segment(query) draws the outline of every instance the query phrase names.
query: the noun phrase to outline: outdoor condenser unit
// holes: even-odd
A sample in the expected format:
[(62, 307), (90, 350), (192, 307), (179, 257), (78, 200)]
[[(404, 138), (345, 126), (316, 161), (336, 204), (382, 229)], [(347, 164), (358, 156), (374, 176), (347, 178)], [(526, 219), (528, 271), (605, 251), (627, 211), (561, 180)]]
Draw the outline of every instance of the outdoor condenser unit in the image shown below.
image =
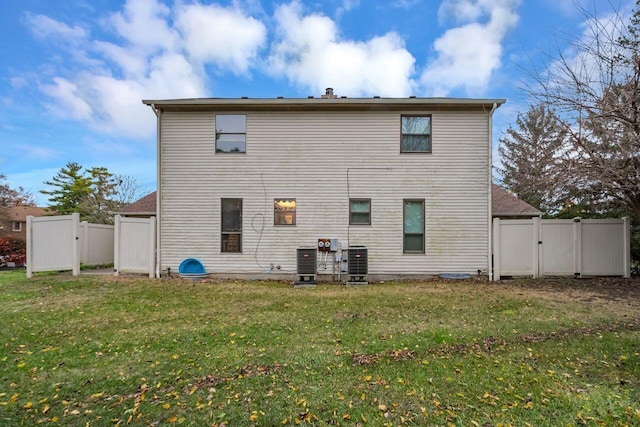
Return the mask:
[(348, 249), (348, 271), (349, 279), (348, 284), (366, 284), (365, 277), (368, 272), (368, 255), (367, 248), (363, 246), (350, 246)]
[(317, 251), (315, 247), (311, 248), (297, 248), (297, 274), (299, 278), (295, 285), (310, 284), (316, 284), (317, 266)]

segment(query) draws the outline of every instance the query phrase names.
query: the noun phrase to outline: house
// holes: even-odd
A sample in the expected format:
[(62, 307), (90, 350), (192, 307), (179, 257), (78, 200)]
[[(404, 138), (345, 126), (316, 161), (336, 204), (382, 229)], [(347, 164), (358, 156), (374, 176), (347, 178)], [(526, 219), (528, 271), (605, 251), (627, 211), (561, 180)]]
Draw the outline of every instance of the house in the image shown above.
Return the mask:
[(11, 238), (19, 240), (26, 240), (26, 220), (27, 216), (41, 217), (42, 216), (50, 215), (52, 213), (45, 208), (30, 206), (16, 206), (14, 207), (0, 207), (1, 210), (0, 215), (0, 237), (5, 238)]
[[(373, 280), (396, 277), (421, 277), (447, 272), (491, 274), (491, 149), (492, 115), (505, 99), (395, 98), (339, 98), (329, 89), (321, 98), (143, 100), (157, 115), (158, 173), (158, 195), (157, 274), (169, 268), (176, 272), (182, 260), (196, 258), (210, 272), (222, 277), (251, 277), (275, 270), (281, 274), (296, 275), (298, 247), (316, 248), (319, 242), (332, 242), (331, 249), (364, 246), (368, 253), (368, 274)], [(335, 276), (334, 258), (323, 253), (318, 256), (318, 275)]]
[(544, 213), (510, 193), (503, 188), (493, 183), (492, 190), (492, 214), (494, 218), (509, 219), (529, 219), (535, 217), (541, 217)]
[(122, 207), (118, 213), (122, 216), (133, 217), (147, 218), (156, 215), (156, 191), (150, 193), (134, 202), (126, 205)]

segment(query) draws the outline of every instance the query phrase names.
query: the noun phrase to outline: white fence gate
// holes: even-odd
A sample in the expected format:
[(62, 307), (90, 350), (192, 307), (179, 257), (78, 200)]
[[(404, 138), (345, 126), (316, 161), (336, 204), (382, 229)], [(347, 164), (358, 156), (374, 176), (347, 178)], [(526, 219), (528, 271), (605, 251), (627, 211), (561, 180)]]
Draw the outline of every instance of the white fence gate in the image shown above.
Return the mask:
[(118, 214), (115, 218), (114, 270), (116, 275), (123, 273), (148, 273), (150, 278), (154, 278), (155, 258), (155, 249), (156, 217), (140, 218), (122, 217)]
[(84, 223), (79, 222), (79, 214), (75, 213), (70, 215), (39, 217), (27, 216), (27, 277), (31, 278), (34, 272), (72, 270), (72, 275), (77, 276), (80, 270), (80, 263), (91, 264), (95, 265), (112, 263), (114, 254), (113, 243), (113, 226)]
[(497, 218), (493, 222), (493, 249), (494, 276), (498, 281), (501, 276), (552, 276), (630, 276), (630, 224), (628, 218), (618, 219), (604, 219), (542, 220), (538, 218), (519, 220), (501, 220)]

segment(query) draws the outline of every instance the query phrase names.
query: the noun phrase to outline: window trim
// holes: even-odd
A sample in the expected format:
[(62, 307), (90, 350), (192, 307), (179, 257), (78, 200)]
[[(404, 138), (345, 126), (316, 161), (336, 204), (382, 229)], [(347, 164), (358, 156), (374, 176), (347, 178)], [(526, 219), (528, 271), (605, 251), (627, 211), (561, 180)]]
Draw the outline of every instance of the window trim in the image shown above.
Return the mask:
[[(215, 154), (246, 154), (247, 136), (247, 114), (214, 114), (214, 129), (215, 133), (214, 150)], [(218, 116), (244, 116), (244, 132), (225, 132), (218, 129)], [(244, 135), (244, 151), (223, 151), (218, 149), (218, 142), (220, 135)]]
[[(242, 230), (243, 220), (243, 198), (220, 198), (220, 228), (221, 232), (220, 237), (220, 253), (223, 254), (227, 253), (232, 254), (243, 254), (243, 248), (242, 236), (243, 232)], [(239, 201), (240, 215), (240, 231), (225, 231), (224, 228), (223, 213), (223, 203), (228, 200), (232, 200)], [(238, 241), (239, 240), (238, 244), (239, 250), (237, 251), (233, 251), (225, 250), (224, 243), (224, 235), (228, 236), (233, 235), (239, 235)]]
[[(277, 227), (295, 227), (297, 223), (297, 202), (296, 198), (274, 198), (274, 219), (273, 224)], [(293, 212), (293, 221), (291, 224), (281, 223), (277, 223), (276, 220), (277, 216), (276, 211), (276, 203), (279, 201), (293, 201), (294, 205), (293, 210), (283, 210), (283, 212)]]
[[(413, 198), (409, 199), (403, 199), (402, 219), (403, 223), (403, 234), (402, 238), (403, 242), (403, 254), (426, 254), (426, 232), (425, 199)], [(408, 235), (414, 236), (422, 236), (422, 250), (418, 251), (416, 250), (407, 250), (406, 245), (406, 237), (407, 235), (405, 227), (406, 225), (406, 212), (405, 210), (407, 202), (416, 202), (422, 204), (422, 218), (423, 222), (422, 227), (423, 230), (421, 234), (415, 233), (411, 233)]]
[[(432, 144), (433, 139), (432, 137), (433, 133), (432, 128), (433, 121), (432, 114), (401, 114), (400, 119), (400, 154), (431, 154), (433, 149)], [(407, 134), (403, 133), (402, 124), (405, 117), (409, 118), (412, 117), (429, 117), (429, 134)], [(422, 151), (413, 151), (403, 150), (403, 136), (406, 135), (428, 136), (428, 150)]]
[(22, 222), (20, 221), (13, 221), (12, 224), (12, 231), (15, 232), (21, 232), (22, 230)]
[[(349, 198), (349, 225), (363, 226), (372, 225), (372, 209), (371, 198)], [(354, 222), (352, 216), (353, 212), (352, 211), (352, 202), (367, 202), (369, 207), (368, 214), (368, 222)]]

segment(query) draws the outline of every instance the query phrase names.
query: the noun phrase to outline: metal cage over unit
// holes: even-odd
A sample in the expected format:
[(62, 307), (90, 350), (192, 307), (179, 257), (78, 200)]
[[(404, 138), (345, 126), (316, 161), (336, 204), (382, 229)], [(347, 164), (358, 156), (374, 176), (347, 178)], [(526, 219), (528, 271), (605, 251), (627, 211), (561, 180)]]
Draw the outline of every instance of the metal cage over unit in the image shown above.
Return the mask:
[(363, 283), (361, 284), (367, 283), (364, 278), (368, 273), (368, 252), (366, 247), (362, 246), (350, 246), (348, 249), (348, 271), (349, 279), (348, 283), (354, 283), (352, 284)]
[(297, 248), (297, 274), (299, 279), (296, 283), (296, 285), (309, 284), (316, 284), (317, 266), (317, 251), (315, 247), (310, 248)]

